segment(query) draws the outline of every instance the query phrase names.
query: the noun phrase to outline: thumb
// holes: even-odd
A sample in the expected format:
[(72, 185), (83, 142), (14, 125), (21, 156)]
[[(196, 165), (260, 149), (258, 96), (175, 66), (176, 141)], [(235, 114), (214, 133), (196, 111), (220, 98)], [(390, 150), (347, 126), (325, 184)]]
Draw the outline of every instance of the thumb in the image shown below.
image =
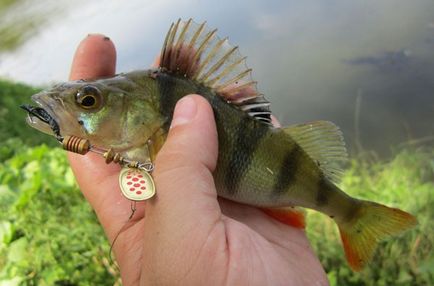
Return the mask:
[(212, 108), (203, 97), (196, 95), (190, 95), (181, 99), (176, 105), (170, 130), (166, 141), (156, 158), (154, 176), (157, 195), (155, 199), (150, 201), (146, 211), (145, 224), (157, 224), (145, 229), (152, 229), (154, 234), (158, 232), (160, 236), (165, 235), (165, 231), (173, 239), (184, 237), (195, 228), (206, 230), (207, 226), (213, 225), (220, 217), (221, 213), (217, 200), (217, 196), (212, 173), (216, 165), (218, 149), (217, 134)]

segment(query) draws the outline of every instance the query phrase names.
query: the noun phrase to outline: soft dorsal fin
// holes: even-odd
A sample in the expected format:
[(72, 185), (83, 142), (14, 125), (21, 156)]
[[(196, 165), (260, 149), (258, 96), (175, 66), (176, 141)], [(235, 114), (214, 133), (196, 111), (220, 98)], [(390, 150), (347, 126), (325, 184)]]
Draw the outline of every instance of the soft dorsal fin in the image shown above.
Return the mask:
[(217, 29), (211, 30), (206, 27), (205, 23), (199, 24), (194, 23), (191, 18), (187, 21), (183, 21), (179, 20), (172, 24), (167, 34), (161, 53), (160, 62), (160, 67), (168, 72), (187, 77), (212, 89), (230, 103), (239, 106), (244, 111), (256, 119), (271, 125), (271, 114), (269, 106), (271, 104), (256, 90), (256, 82), (251, 79), (251, 70), (246, 65), (245, 61), (246, 57), (241, 56), (237, 46), (233, 46), (229, 44), (227, 38), (221, 39), (216, 34)]
[(301, 146), (312, 159), (316, 161), (326, 177), (335, 183), (338, 183), (343, 172), (341, 168), (342, 164), (347, 161), (347, 153), (342, 133), (338, 127), (334, 123), (327, 121), (315, 121), (309, 123), (293, 125), (285, 128), (285, 132)]

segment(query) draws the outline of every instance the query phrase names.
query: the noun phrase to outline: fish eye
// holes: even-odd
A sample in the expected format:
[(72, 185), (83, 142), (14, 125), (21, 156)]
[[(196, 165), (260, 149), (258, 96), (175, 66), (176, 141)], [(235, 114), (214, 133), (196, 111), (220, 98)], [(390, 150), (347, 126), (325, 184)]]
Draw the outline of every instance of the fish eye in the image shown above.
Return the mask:
[(98, 109), (102, 104), (102, 97), (101, 93), (96, 87), (92, 86), (85, 86), (77, 92), (76, 97), (76, 103), (81, 107), (88, 110), (93, 109)]

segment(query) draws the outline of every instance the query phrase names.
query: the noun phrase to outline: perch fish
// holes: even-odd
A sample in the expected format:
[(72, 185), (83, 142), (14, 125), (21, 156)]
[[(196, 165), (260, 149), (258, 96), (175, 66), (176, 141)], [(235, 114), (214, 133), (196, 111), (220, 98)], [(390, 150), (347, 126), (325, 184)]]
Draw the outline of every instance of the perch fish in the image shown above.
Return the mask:
[[(264, 209), (266, 213), (285, 223), (298, 227), (304, 227), (304, 214), (293, 206), (317, 210), (331, 217), (338, 225), (348, 263), (354, 271), (361, 270), (371, 259), (379, 241), (387, 237), (398, 234), (416, 224), (416, 218), (404, 211), (349, 196), (337, 187), (342, 171), (339, 166), (348, 158), (342, 134), (337, 126), (327, 121), (317, 121), (280, 128), (274, 127), (271, 122), (270, 103), (256, 90), (256, 82), (251, 79), (251, 69), (246, 67), (245, 57), (241, 56), (238, 49), (216, 35), (216, 30), (209, 30), (205, 24), (196, 24), (191, 19), (187, 21), (179, 20), (170, 27), (162, 49), (158, 68), (119, 74), (113, 77), (94, 80), (80, 80), (59, 84), (32, 97), (39, 107), (26, 107), (45, 111), (56, 123), (61, 135), (72, 135), (89, 140), (93, 145), (110, 148), (130, 160), (145, 161), (154, 159), (166, 139), (176, 102), (187, 94), (200, 94), (210, 103), (213, 109), (217, 128), (219, 149), (217, 166), (213, 174), (219, 197)], [(28, 123), (39, 130), (53, 134), (53, 126), (29, 113)]]

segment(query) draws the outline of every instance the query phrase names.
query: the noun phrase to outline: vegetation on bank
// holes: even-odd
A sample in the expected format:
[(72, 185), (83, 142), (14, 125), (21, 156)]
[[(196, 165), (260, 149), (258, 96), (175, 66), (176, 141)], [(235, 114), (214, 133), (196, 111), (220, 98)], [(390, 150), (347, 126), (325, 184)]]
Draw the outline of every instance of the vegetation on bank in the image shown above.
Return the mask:
[(77, 187), (63, 150), (45, 146), (27, 147), (18, 139), (7, 141), (0, 150), (0, 157), (7, 158), (4, 162), (0, 163), (0, 285), (112, 285), (116, 279), (115, 269), (109, 262), (109, 244), (90, 207), (84, 199)]

